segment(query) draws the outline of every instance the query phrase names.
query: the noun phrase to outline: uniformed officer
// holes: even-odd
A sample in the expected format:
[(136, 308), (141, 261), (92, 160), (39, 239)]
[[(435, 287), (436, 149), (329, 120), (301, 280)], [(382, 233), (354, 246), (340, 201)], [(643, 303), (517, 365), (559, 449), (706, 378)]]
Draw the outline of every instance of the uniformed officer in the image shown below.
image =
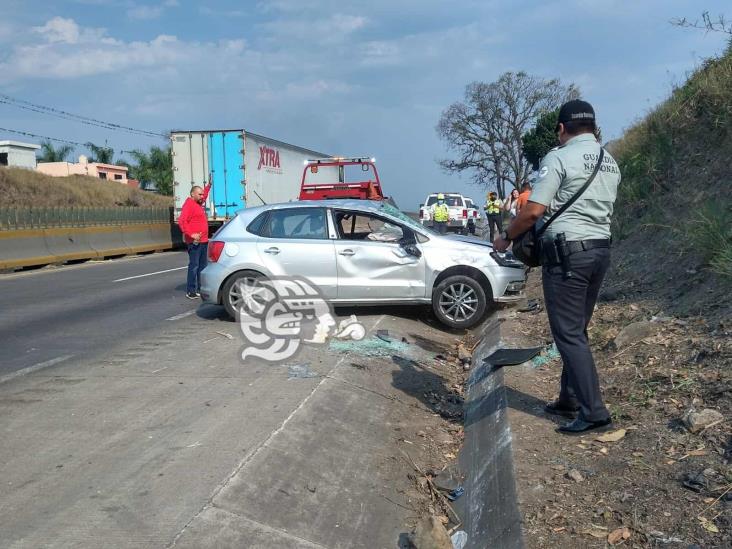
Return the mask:
[(503, 202), (497, 198), (496, 192), (492, 191), (488, 193), (486, 202), (484, 209), (486, 213), (488, 226), (489, 226), (490, 241), (493, 242), (494, 238), (494, 225), (499, 233), (502, 231), (502, 222), (501, 211), (503, 206)]
[(447, 230), (447, 226), (449, 219), (449, 209), (445, 201), (444, 194), (441, 193), (437, 195), (437, 203), (432, 206), (431, 210), (434, 229), (441, 234), (446, 234)]
[[(542, 239), (543, 246), (548, 251), (558, 235), (563, 235), (567, 242), (568, 259), (563, 267), (546, 256), (542, 261), (543, 291), (552, 334), (563, 361), (563, 367), (559, 397), (545, 406), (547, 412), (571, 418), (578, 412), (577, 418), (557, 430), (566, 434), (580, 434), (588, 431), (612, 428), (610, 414), (603, 403), (596, 368), (589, 345), (587, 330), (601, 285), (610, 262), (610, 222), (621, 173), (614, 159), (606, 151), (599, 172), (578, 200), (549, 226)], [(548, 153), (542, 161), (537, 179), (527, 204), (507, 229), (494, 242), (495, 250), (505, 251), (511, 240), (519, 236), (542, 218), (544, 222), (578, 191), (590, 177), (596, 165), (601, 148), (594, 135), (596, 130), (595, 114), (591, 105), (585, 101), (575, 100), (564, 104), (560, 110), (557, 132), (561, 146)]]

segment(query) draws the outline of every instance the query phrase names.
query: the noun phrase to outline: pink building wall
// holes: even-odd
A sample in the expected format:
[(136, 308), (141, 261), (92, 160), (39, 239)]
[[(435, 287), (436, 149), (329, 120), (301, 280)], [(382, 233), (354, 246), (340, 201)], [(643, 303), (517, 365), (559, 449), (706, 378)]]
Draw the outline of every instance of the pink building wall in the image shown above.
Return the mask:
[(37, 171), (52, 176), (60, 177), (72, 175), (84, 175), (116, 182), (123, 184), (128, 184), (127, 174), (128, 168), (124, 166), (120, 166), (100, 163), (88, 162), (85, 156), (79, 156), (79, 163), (59, 162), (39, 162), (37, 165)]

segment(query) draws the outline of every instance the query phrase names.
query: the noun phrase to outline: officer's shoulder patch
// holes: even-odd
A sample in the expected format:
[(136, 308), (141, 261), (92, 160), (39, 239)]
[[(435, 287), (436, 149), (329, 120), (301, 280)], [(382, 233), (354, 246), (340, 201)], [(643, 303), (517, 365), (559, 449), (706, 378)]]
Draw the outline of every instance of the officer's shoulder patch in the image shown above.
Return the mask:
[(546, 176), (548, 172), (548, 166), (542, 166), (537, 177), (542, 178)]

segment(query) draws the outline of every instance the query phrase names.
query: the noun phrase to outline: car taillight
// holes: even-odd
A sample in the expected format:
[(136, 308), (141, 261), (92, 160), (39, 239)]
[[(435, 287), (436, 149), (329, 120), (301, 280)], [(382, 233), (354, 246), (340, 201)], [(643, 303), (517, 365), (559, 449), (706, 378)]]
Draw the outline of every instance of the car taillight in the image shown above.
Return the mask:
[(213, 262), (217, 262), (223, 250), (225, 243), (221, 241), (210, 241), (208, 247), (208, 261)]
[(467, 209), (463, 209), (462, 212), (462, 216), (463, 218), (467, 218)]

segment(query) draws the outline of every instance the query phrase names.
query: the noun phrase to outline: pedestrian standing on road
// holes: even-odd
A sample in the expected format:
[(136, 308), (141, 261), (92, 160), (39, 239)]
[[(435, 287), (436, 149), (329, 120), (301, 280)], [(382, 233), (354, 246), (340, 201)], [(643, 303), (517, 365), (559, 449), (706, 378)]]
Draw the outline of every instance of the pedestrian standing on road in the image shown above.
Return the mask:
[(530, 183), (526, 180), (521, 187), (521, 192), (518, 197), (516, 201), (516, 215), (518, 215), (523, 207), (527, 204), (530, 195), (532, 190)]
[(509, 220), (512, 221), (516, 217), (517, 213), (517, 201), (519, 196), (519, 192), (517, 189), (513, 189), (511, 193), (504, 202), (504, 210), (509, 213)]
[(437, 197), (437, 203), (432, 205), (431, 211), (433, 223), (433, 228), (440, 234), (447, 234), (447, 227), (449, 219), (449, 209), (445, 201), (444, 194), (440, 193)]
[(489, 229), (489, 234), (490, 242), (494, 242), (494, 226), (496, 227), (499, 234), (502, 230), (502, 201), (498, 199), (495, 192), (491, 191), (488, 194), (484, 209), (486, 213), (487, 221)]
[(192, 187), (189, 198), (187, 198), (182, 207), (178, 222), (188, 251), (189, 259), (187, 275), (186, 298), (195, 299), (200, 297), (200, 273), (207, 266), (208, 222), (204, 206), (211, 187), (211, 182), (203, 188), (196, 186)]
[[(542, 236), (542, 278), (546, 308), (553, 337), (562, 358), (563, 364), (559, 397), (545, 406), (546, 412), (572, 418), (578, 413), (575, 420), (557, 429), (564, 434), (580, 434), (588, 431), (609, 429), (612, 425), (610, 415), (603, 402), (596, 368), (589, 345), (587, 330), (601, 285), (610, 262), (610, 221), (621, 175), (617, 165), (609, 153), (603, 151), (604, 158), (594, 178), (576, 201), (550, 224)], [(591, 105), (585, 101), (575, 100), (564, 104), (560, 110), (557, 128), (560, 146), (548, 153), (542, 161), (535, 186), (525, 206), (514, 221), (495, 241), (495, 249), (501, 251), (540, 220), (544, 222), (565, 203), (572, 199), (593, 175), (602, 149), (594, 135), (596, 128), (595, 114)]]

